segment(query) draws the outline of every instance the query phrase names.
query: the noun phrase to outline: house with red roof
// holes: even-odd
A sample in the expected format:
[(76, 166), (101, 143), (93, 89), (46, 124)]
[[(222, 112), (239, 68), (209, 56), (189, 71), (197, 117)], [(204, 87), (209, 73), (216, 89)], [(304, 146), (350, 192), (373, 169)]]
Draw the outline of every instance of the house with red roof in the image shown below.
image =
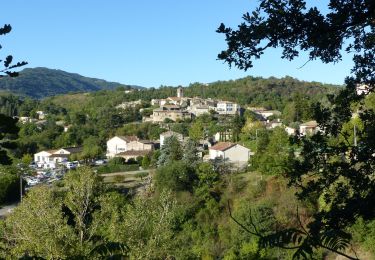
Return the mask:
[(214, 160), (218, 158), (220, 158), (225, 161), (232, 163), (244, 164), (247, 163), (251, 155), (253, 155), (253, 154), (250, 149), (247, 148), (239, 144), (237, 144), (229, 142), (220, 142), (209, 148), (209, 156), (210, 160)]

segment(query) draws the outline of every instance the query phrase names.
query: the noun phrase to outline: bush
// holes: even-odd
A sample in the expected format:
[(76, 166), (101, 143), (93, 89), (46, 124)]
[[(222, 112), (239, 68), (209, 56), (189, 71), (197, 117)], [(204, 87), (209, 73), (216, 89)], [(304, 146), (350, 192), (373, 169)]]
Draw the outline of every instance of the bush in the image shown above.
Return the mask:
[(137, 178), (142, 178), (148, 176), (148, 172), (140, 172), (136, 174), (133, 176)]
[(108, 165), (124, 165), (126, 162), (124, 158), (120, 157), (115, 157), (111, 159), (110, 159), (108, 163)]
[(0, 170), (0, 204), (13, 202), (17, 200), (19, 200), (19, 178), (15, 172), (9, 168), (7, 167), (1, 167)]
[(113, 165), (107, 164), (109, 165), (100, 166), (97, 171), (98, 171), (99, 174), (110, 173), (118, 172), (135, 171), (139, 169), (139, 165), (137, 164), (125, 165), (121, 165), (115, 164), (117, 165)]
[(185, 163), (181, 161), (174, 161), (166, 165), (158, 168), (155, 176), (156, 186), (159, 190), (167, 189), (175, 191), (192, 191), (194, 185), (197, 179), (196, 173), (195, 173), (194, 169)]
[(116, 183), (120, 183), (124, 182), (125, 178), (125, 176), (121, 175), (116, 175), (114, 176), (114, 180)]

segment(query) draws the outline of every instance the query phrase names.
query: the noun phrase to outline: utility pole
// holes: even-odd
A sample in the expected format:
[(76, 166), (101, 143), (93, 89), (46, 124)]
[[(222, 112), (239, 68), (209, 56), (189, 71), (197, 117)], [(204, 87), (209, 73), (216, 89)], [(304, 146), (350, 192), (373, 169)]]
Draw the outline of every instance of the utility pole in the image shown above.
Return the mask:
[(22, 173), (19, 174), (20, 180), (20, 202), (22, 202)]

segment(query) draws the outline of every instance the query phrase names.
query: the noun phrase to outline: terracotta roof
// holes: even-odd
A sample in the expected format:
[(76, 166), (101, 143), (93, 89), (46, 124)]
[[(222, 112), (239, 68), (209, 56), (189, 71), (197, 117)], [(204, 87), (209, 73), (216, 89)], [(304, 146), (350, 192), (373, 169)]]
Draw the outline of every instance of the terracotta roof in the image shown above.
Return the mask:
[(316, 121), (314, 119), (313, 121), (309, 121), (302, 124), (299, 126), (313, 127), (317, 127), (318, 125)]
[(178, 101), (182, 99), (179, 97), (169, 97), (167, 98), (171, 100)]
[(209, 149), (213, 150), (224, 151), (236, 145), (236, 144), (229, 142), (220, 142), (215, 145), (209, 148)]
[(78, 153), (82, 151), (83, 149), (83, 147), (82, 146), (79, 146), (75, 147), (65, 147), (60, 149), (63, 149), (71, 153)]
[[(47, 150), (44, 152), (47, 152), (51, 154), (53, 154), (59, 150), (60, 149), (55, 149), (51, 150)], [(43, 152), (42, 150), (41, 152)], [(38, 153), (39, 153), (39, 152), (38, 151)]]
[(136, 141), (140, 140), (137, 138), (139, 137), (132, 135), (134, 136), (118, 136), (119, 138), (127, 142)]
[(49, 157), (54, 157), (54, 158), (58, 157), (62, 157), (67, 158), (69, 157), (69, 154), (53, 154)]

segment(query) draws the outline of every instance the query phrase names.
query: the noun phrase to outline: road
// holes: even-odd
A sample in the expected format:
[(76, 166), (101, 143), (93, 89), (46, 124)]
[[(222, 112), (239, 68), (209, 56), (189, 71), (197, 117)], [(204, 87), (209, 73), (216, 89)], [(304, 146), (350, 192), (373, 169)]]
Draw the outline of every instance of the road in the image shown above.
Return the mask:
[(18, 204), (10, 204), (12, 205), (7, 205), (0, 208), (0, 218), (7, 216)]

